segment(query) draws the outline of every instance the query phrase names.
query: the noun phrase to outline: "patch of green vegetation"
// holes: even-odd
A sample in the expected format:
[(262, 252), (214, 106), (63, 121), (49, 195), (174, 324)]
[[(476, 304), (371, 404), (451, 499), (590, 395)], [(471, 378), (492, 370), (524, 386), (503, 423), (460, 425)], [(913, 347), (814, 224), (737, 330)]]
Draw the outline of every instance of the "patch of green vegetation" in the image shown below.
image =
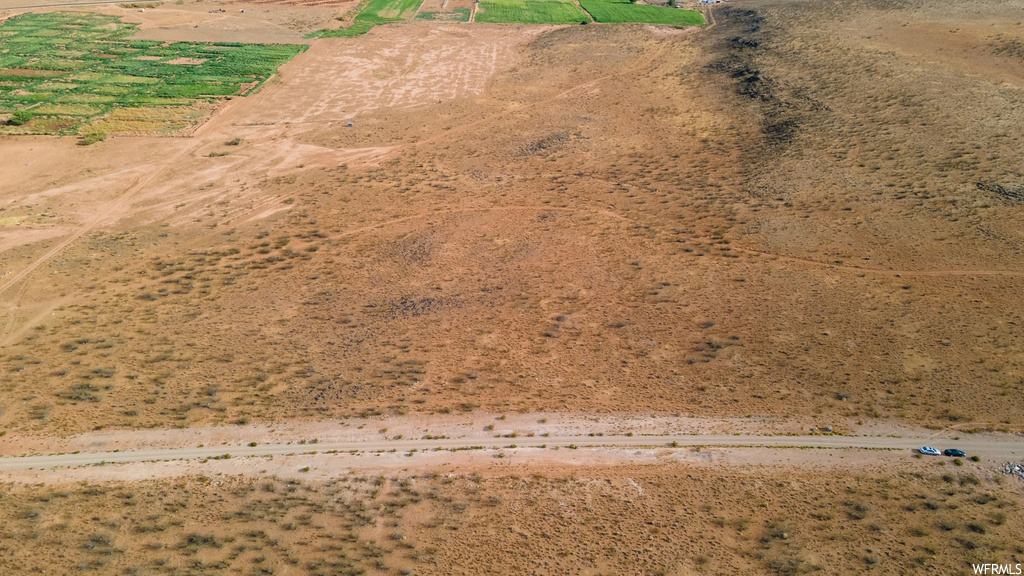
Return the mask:
[(420, 21), (462, 22), (468, 22), (471, 14), (471, 10), (467, 8), (457, 8), (450, 11), (423, 12), (416, 15), (415, 20)]
[(97, 143), (103, 141), (106, 137), (106, 133), (97, 131), (95, 132), (87, 132), (82, 135), (82, 145), (86, 146)]
[(33, 117), (32, 111), (26, 110), (16, 110), (12, 115), (9, 121), (10, 124), (18, 126), (24, 125), (31, 121)]
[(354, 37), (364, 34), (377, 25), (405, 21), (411, 18), (419, 7), (423, 0), (369, 0), (356, 16), (350, 26), (343, 28), (328, 30), (323, 30), (309, 35), (310, 37), (333, 38), (345, 38)]
[(400, 22), (409, 19), (416, 12), (423, 0), (371, 0), (365, 9), (356, 16), (355, 22), (372, 22), (376, 24), (395, 22)]
[(701, 25), (705, 23), (703, 16), (698, 12), (673, 8), (635, 3), (631, 3), (627, 0), (580, 0), (580, 4), (597, 22), (612, 23), (642, 23), (663, 24), (679, 26)]
[(480, 0), (475, 20), (479, 22), (496, 23), (558, 24), (582, 23), (589, 20), (571, 0)]
[(375, 24), (368, 22), (356, 22), (349, 26), (344, 28), (326, 30), (322, 30), (312, 35), (313, 36), (323, 38), (349, 38), (359, 36), (369, 31)]
[[(590, 22), (587, 16), (572, 0), (480, 0), (475, 21), (486, 23), (568, 24)], [(670, 7), (633, 3), (628, 0), (581, 0), (581, 5), (597, 22), (618, 23), (648, 23), (678, 26), (701, 25), (705, 23), (703, 16), (695, 11), (676, 9), (670, 0)], [(423, 0), (364, 0), (351, 24), (344, 28), (318, 31), (307, 36), (325, 38), (356, 37), (369, 31), (374, 25), (407, 21), (420, 5)], [(459, 8), (451, 11), (436, 11), (417, 14), (414, 19), (420, 21), (469, 22), (471, 9)]]
[(90, 13), (55, 12), (42, 14), (23, 14), (0, 23), (0, 112), (11, 113), (13, 118), (1, 132), (45, 134), (89, 134), (88, 126), (118, 108), (158, 106), (182, 106), (226, 96), (247, 94), (276, 72), (278, 68), (305, 49), (303, 45), (259, 45), (232, 43), (165, 43), (130, 39), (138, 27), (113, 16)]

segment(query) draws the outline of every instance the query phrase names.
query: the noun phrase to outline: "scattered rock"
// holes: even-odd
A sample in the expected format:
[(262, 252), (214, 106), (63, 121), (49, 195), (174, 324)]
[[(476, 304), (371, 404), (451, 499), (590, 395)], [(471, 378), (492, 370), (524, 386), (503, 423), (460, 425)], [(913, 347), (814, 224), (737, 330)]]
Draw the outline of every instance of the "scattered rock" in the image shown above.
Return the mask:
[(1024, 481), (1024, 464), (1010, 462), (1006, 462), (999, 471), (1004, 474), (1013, 476), (1023, 481)]

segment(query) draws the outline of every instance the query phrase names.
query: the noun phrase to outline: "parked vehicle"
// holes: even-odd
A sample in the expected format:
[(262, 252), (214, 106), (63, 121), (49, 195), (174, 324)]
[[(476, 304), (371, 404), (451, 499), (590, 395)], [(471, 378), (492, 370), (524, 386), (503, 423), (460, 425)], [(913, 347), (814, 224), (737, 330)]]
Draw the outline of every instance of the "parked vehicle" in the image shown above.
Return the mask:
[(917, 450), (921, 453), (925, 455), (940, 456), (941, 452), (937, 449), (933, 447), (927, 446), (923, 446)]
[(943, 451), (943, 455), (950, 457), (965, 457), (966, 453), (958, 449), (947, 449)]

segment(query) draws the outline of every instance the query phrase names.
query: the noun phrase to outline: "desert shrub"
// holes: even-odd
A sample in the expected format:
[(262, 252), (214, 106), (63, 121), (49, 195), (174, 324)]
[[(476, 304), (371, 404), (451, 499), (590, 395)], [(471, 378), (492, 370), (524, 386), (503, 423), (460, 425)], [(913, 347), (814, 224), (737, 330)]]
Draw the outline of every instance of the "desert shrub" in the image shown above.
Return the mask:
[(82, 138), (81, 143), (86, 146), (94, 144), (103, 141), (106, 137), (106, 132), (89, 132), (82, 134)]

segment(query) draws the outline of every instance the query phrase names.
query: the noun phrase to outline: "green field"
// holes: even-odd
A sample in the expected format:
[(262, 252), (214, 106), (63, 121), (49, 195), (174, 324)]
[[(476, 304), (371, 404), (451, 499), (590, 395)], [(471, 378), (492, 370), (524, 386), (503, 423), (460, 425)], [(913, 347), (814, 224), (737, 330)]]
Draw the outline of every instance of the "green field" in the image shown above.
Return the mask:
[(640, 4), (632, 4), (627, 0), (579, 0), (582, 7), (590, 13), (596, 22), (613, 23), (641, 23), (664, 24), (680, 26), (695, 25), (701, 25), (705, 23), (703, 16), (698, 12), (673, 8)]
[(57, 12), (41, 14), (23, 14), (0, 23), (0, 114), (13, 115), (6, 125), (0, 122), (0, 133), (67, 134), (83, 133), (117, 109), (132, 107), (160, 107), (161, 113), (149, 115), (151, 127), (156, 116), (177, 117), (177, 121), (166, 124), (172, 129), (181, 128), (180, 114), (166, 112), (168, 106), (182, 106), (232, 95), (244, 95), (266, 80), (281, 66), (307, 47), (300, 45), (265, 45), (142, 41), (128, 39), (136, 30), (136, 25), (122, 22), (117, 17), (88, 13)]
[(355, 22), (370, 22), (377, 24), (406, 21), (413, 15), (423, 0), (371, 0), (365, 9), (355, 17)]
[(589, 20), (571, 0), (481, 0), (478, 5), (478, 11), (474, 21), (489, 23), (563, 24), (587, 22)]
[(471, 10), (467, 8), (458, 8), (450, 11), (424, 12), (418, 13), (414, 20), (421, 21), (457, 22), (468, 22), (471, 14)]
[(369, 22), (356, 22), (344, 28), (322, 30), (307, 35), (307, 37), (330, 38), (347, 38), (356, 37), (366, 33), (375, 26), (375, 23)]
[[(485, 23), (566, 24), (587, 23), (589, 19), (572, 0), (480, 0), (475, 21)], [(627, 0), (580, 0), (580, 4), (597, 22), (612, 23), (647, 23), (679, 26), (700, 25), (705, 23), (703, 16), (698, 12), (667, 7), (631, 3)], [(310, 35), (317, 37), (354, 37), (365, 33), (378, 24), (407, 21), (418, 8), (423, 0), (365, 0), (357, 9), (358, 13), (349, 27), (332, 30), (322, 30)], [(457, 9), (450, 12), (426, 12), (416, 15), (415, 20), (428, 21), (468, 22), (470, 17), (469, 9)]]
[(419, 7), (423, 0), (370, 0), (366, 5), (355, 17), (352, 25), (344, 28), (329, 30), (323, 30), (312, 35), (318, 37), (353, 37), (361, 35), (369, 31), (375, 25), (406, 21), (410, 19)]

